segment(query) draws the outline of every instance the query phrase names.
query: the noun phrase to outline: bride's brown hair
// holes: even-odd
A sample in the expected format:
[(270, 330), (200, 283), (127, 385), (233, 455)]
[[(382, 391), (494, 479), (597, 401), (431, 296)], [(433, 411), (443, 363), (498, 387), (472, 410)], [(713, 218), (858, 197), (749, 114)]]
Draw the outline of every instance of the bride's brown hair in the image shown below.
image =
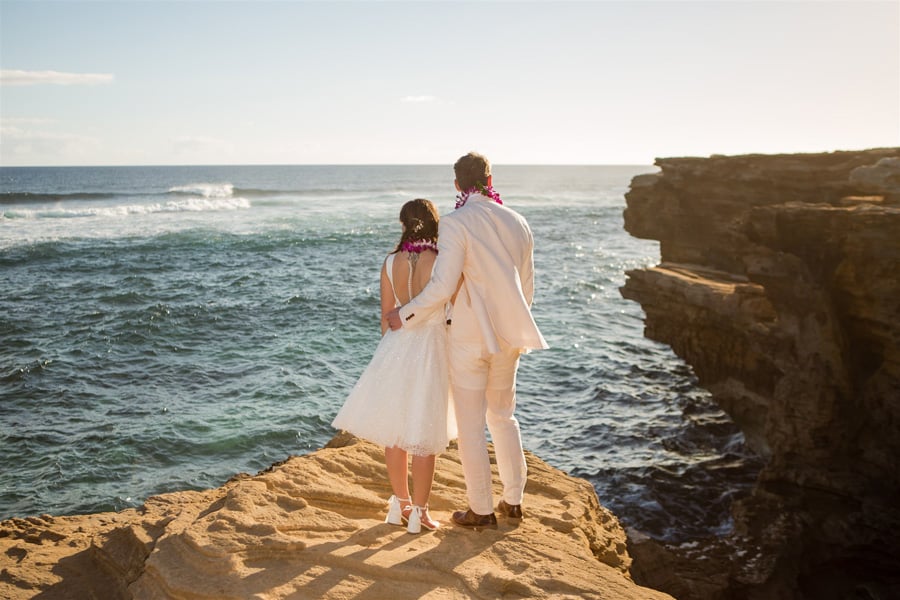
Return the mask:
[(405, 227), (400, 240), (394, 252), (401, 252), (404, 243), (424, 241), (436, 243), (438, 238), (438, 227), (439, 217), (437, 209), (433, 203), (426, 199), (415, 199), (405, 203), (401, 209), (399, 218)]

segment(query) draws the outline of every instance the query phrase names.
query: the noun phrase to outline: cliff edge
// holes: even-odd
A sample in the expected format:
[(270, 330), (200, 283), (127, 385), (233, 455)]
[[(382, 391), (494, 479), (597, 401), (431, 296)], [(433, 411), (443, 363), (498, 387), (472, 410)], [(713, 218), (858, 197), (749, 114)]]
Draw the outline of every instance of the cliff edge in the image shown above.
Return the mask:
[(324, 448), (305, 456), (292, 457), (255, 476), (239, 475), (215, 490), (171, 493), (150, 498), (141, 508), (95, 515), (14, 519), (0, 522), (0, 597), (16, 600), (21, 598), (254, 599), (515, 598), (671, 599), (668, 595), (632, 583), (625, 534), (612, 514), (600, 505), (589, 482), (568, 476), (528, 453), (529, 479), (523, 504), (527, 515), (520, 523), (501, 518), (498, 530), (465, 530), (448, 524), (450, 511), (465, 506), (463, 479), (457, 452), (453, 448), (439, 456), (430, 512), (444, 525), (437, 531), (412, 536), (402, 528), (383, 523), (389, 492), (382, 449), (346, 434), (337, 436)]
[(688, 600), (692, 598), (900, 598), (900, 147), (816, 154), (723, 156), (658, 159), (659, 173), (635, 177), (626, 196), (625, 229), (634, 236), (660, 241), (661, 264), (630, 272), (621, 294), (640, 303), (645, 311), (645, 336), (669, 344), (694, 370), (700, 382), (744, 432), (747, 445), (767, 460), (751, 496), (734, 504), (735, 531), (728, 539), (702, 541), (703, 557), (644, 541), (633, 544), (635, 580)]

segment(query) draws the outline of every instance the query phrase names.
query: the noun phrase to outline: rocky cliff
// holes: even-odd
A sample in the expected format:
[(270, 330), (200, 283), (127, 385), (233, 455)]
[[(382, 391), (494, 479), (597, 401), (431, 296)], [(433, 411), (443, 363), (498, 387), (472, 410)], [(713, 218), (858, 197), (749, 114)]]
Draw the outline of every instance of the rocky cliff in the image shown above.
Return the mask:
[(692, 367), (700, 381), (744, 432), (748, 445), (767, 460), (751, 497), (734, 505), (735, 533), (726, 540), (705, 540), (703, 557), (645, 542), (634, 544), (636, 580), (670, 592), (680, 598), (900, 598), (900, 148), (820, 154), (724, 156), (658, 159), (659, 173), (635, 177), (626, 196), (625, 227), (634, 237), (660, 240), (660, 265), (630, 272), (621, 294), (640, 303), (646, 315), (645, 335), (670, 345)]
[(215, 490), (173, 493), (150, 498), (141, 509), (104, 514), (64, 517), (43, 516), (0, 522), (0, 597), (12, 600), (23, 598), (172, 599), (314, 599), (497, 598), (503, 597), (671, 600), (670, 596), (632, 583), (624, 534), (615, 517), (600, 505), (590, 483), (568, 476), (528, 454), (529, 479), (524, 504), (527, 516), (520, 523), (501, 519), (497, 530), (470, 531), (447, 524), (451, 510), (465, 506), (463, 479), (457, 452), (453, 448), (439, 457), (430, 513), (445, 524), (440, 530), (411, 536), (402, 528), (383, 523), (389, 491), (381, 448), (343, 434), (317, 452), (285, 461), (256, 476), (241, 475)]

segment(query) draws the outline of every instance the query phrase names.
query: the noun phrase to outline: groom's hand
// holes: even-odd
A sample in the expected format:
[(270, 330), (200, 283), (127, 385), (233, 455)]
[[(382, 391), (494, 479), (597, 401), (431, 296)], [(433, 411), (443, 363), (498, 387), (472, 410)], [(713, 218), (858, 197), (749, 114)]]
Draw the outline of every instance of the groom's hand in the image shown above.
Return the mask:
[(399, 330), (402, 326), (402, 321), (399, 314), (399, 308), (395, 308), (386, 314), (386, 318), (388, 322), (389, 326), (391, 330)]

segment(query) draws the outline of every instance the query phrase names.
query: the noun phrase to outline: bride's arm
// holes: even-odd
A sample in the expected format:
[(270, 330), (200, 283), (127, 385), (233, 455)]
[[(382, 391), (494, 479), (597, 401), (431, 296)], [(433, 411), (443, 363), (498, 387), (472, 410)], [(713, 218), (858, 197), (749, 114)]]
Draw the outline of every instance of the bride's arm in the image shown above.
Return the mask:
[(384, 335), (388, 328), (387, 313), (391, 311), (395, 306), (395, 302), (394, 295), (387, 272), (387, 261), (386, 259), (382, 266), (380, 277), (380, 292), (381, 314), (381, 334)]

